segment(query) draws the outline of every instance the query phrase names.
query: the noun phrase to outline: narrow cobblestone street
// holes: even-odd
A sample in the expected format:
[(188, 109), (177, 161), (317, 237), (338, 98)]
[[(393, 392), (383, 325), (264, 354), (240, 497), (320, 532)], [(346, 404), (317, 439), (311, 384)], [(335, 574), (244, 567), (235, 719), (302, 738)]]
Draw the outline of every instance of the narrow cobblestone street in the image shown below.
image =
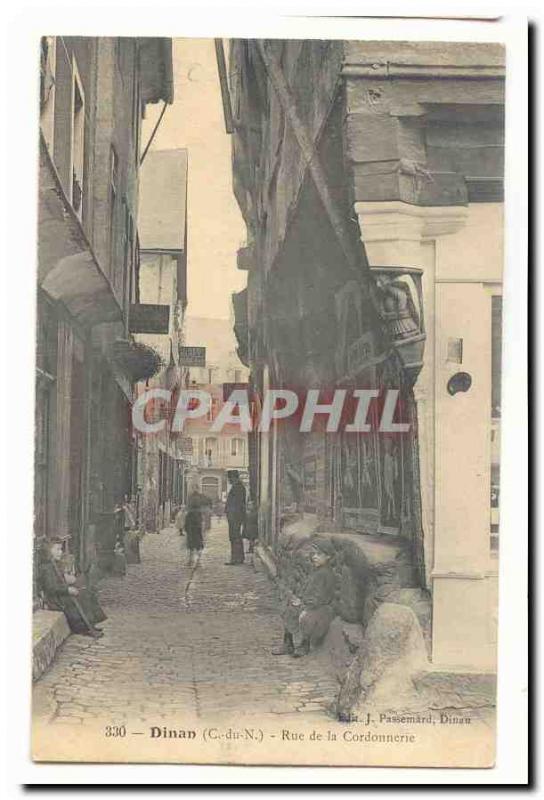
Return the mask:
[(100, 584), (99, 595), (109, 619), (103, 624), (104, 636), (98, 640), (72, 634), (61, 648), (49, 670), (34, 687), (34, 713), (56, 725), (81, 723), (106, 717), (113, 726), (127, 721), (156, 724), (175, 715), (197, 717), (226, 714), (229, 718), (250, 715), (289, 715), (326, 717), (337, 690), (335, 678), (327, 673), (323, 658), (316, 652), (301, 661), (286, 657), (272, 657), (270, 651), (281, 639), (282, 627), (278, 612), (277, 589), (260, 566), (225, 567), (228, 551), (227, 523), (214, 520), (200, 565), (193, 573), (185, 564), (184, 542), (173, 528), (164, 529), (159, 535), (147, 535), (141, 544), (142, 564), (128, 566), (125, 578), (108, 578)]

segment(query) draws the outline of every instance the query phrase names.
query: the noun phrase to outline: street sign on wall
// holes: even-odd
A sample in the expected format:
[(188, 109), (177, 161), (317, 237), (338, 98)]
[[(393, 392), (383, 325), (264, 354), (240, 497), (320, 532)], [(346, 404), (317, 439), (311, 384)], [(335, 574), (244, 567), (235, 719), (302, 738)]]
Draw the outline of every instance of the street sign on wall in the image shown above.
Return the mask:
[(182, 346), (179, 351), (180, 363), (181, 366), (192, 367), (206, 367), (206, 347), (188, 346)]

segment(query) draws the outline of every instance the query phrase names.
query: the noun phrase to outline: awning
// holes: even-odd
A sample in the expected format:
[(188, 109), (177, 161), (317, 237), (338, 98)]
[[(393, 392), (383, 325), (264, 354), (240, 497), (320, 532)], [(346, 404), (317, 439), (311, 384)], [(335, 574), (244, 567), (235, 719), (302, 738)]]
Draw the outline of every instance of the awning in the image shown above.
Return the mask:
[(39, 212), (38, 229), (38, 278), (40, 287), (52, 300), (62, 302), (74, 318), (84, 326), (90, 326), (100, 323), (122, 321), (122, 313), (109, 280), (102, 270), (86, 237), (81, 223), (65, 195), (60, 180), (42, 139), (40, 150)]
[(174, 92), (172, 50), (172, 39), (163, 37), (141, 37), (138, 39), (139, 45), (139, 53), (140, 71), (142, 83), (142, 98), (145, 103), (155, 103), (161, 100), (169, 104), (173, 103)]

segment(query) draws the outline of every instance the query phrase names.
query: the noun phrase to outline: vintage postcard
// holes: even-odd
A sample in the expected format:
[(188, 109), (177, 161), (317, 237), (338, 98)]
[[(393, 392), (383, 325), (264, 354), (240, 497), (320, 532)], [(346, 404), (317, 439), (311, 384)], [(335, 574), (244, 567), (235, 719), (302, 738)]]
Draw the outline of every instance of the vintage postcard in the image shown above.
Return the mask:
[(51, 30), (36, 45), (36, 76), (40, 83), (36, 356), (32, 755), (35, 761), (264, 765), (492, 767), (495, 759), (498, 562), (499, 558), (505, 81), (506, 49), (501, 43), (446, 40), (217, 39), (63, 36)]

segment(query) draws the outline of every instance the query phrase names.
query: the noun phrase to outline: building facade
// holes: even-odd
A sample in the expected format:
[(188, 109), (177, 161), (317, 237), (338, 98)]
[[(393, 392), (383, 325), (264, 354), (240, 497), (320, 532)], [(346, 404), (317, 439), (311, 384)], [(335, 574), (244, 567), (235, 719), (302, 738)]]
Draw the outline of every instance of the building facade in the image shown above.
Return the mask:
[(412, 584), (428, 597), (430, 654), (434, 664), (450, 668), (467, 665), (493, 671), (496, 653), (495, 626), (498, 526), (498, 445), (500, 425), (500, 334), (502, 262), (504, 51), (492, 44), (233, 40), (230, 48), (228, 96), (224, 96), (227, 128), (233, 133), (233, 187), (247, 226), (247, 245), (238, 252), (238, 267), (248, 272), (247, 289), (235, 298), (238, 351), (250, 370), (251, 388), (261, 397), (268, 387), (355, 388), (397, 389), (408, 432), (398, 437), (380, 436), (375, 429), (363, 434), (301, 434), (285, 425), (252, 435), (250, 462), (252, 491), (260, 506), (262, 545), (277, 557), (281, 530), (292, 526), (349, 538), (370, 557), (377, 548), (403, 547), (410, 553)]
[(215, 501), (224, 501), (228, 489), (227, 472), (232, 469), (238, 470), (243, 481), (248, 483), (249, 449), (248, 435), (237, 425), (228, 424), (217, 431), (213, 430), (213, 425), (233, 387), (247, 388), (249, 370), (241, 361), (236, 351), (231, 321), (219, 318), (187, 317), (187, 342), (194, 345), (206, 345), (206, 366), (188, 368), (187, 387), (208, 393), (212, 399), (207, 415), (188, 421), (184, 437), (188, 451), (189, 468), (186, 473), (186, 488), (196, 488)]
[[(160, 354), (163, 366), (157, 374), (137, 387), (138, 394), (150, 389), (166, 389), (174, 393), (187, 382), (188, 371), (180, 362), (181, 349), (184, 344), (184, 320), (187, 303), (187, 196), (188, 152), (184, 149), (150, 150), (143, 165), (141, 175), (139, 222), (140, 244), (140, 308), (143, 317), (135, 340), (151, 347)], [(158, 531), (170, 521), (173, 509), (185, 502), (184, 475), (187, 463), (182, 453), (180, 437), (172, 436), (169, 426), (165, 425), (163, 430), (156, 434), (138, 433), (137, 515), (141, 529), (148, 532)]]
[(77, 571), (88, 573), (97, 560), (97, 547), (111, 523), (115, 505), (135, 489), (135, 443), (129, 422), (134, 381), (153, 372), (157, 366), (154, 352), (134, 347), (130, 321), (131, 308), (138, 302), (139, 253), (137, 223), (141, 122), (147, 103), (172, 102), (171, 40), (73, 37), (44, 37), (41, 42), (39, 217), (38, 246), (36, 405), (35, 534), (36, 552), (45, 537), (61, 537)]

